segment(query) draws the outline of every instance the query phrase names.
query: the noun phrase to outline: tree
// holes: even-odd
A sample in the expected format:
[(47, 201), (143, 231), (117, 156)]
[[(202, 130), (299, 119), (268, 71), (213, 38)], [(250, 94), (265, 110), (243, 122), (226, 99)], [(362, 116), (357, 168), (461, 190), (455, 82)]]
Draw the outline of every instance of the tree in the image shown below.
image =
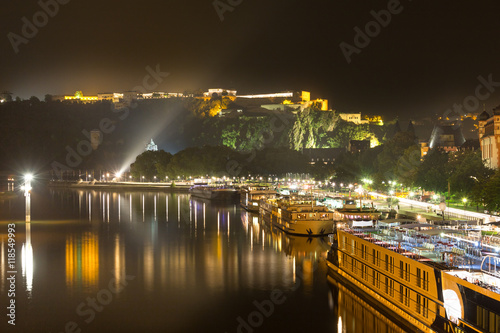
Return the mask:
[(162, 180), (166, 173), (166, 169), (171, 159), (172, 155), (162, 150), (157, 151), (146, 151), (138, 156), (136, 158), (135, 162), (131, 164), (130, 168), (133, 177), (137, 179), (143, 179), (142, 177), (148, 180), (152, 180), (154, 176), (159, 176)]
[(416, 176), (416, 185), (425, 189), (437, 192), (446, 192), (448, 183), (449, 172), (448, 165), (448, 154), (442, 150), (436, 149), (431, 149), (428, 153), (419, 167)]
[(399, 182), (412, 187), (414, 186), (417, 180), (417, 175), (421, 162), (421, 151), (420, 146), (416, 145), (412, 145), (406, 149), (397, 161), (395, 171), (394, 169), (394, 174)]
[(482, 194), (483, 199), (487, 209), (491, 211), (500, 211), (500, 170), (497, 170), (495, 174), (484, 184), (484, 190)]
[(44, 97), (44, 101), (47, 102), (47, 103), (52, 101), (52, 98), (53, 96), (49, 94), (46, 94)]
[(485, 179), (492, 175), (493, 171), (485, 167), (482, 161), (481, 150), (476, 151), (464, 151), (451, 154), (448, 165), (450, 172), (449, 182), (453, 193), (459, 193), (460, 197), (467, 196), (479, 182), (479, 179)]
[[(412, 134), (404, 132), (399, 132), (394, 135), (394, 137), (386, 142), (383, 146), (382, 152), (377, 157), (378, 172), (381, 174), (385, 182), (392, 180), (399, 180), (400, 176), (404, 174), (406, 168), (399, 169), (398, 166), (398, 162), (402, 157), (407, 149), (415, 145), (415, 138)], [(400, 166), (404, 165), (406, 162), (402, 160), (399, 165)]]
[(310, 107), (299, 112), (291, 129), (289, 135), (289, 145), (291, 149), (298, 150), (302, 148), (317, 148), (328, 147), (326, 140), (327, 135), (326, 134), (333, 131), (338, 120), (338, 118), (334, 112), (322, 111), (314, 107)]
[(35, 96), (31, 96), (29, 100), (31, 104), (40, 103), (40, 102), (39, 98)]

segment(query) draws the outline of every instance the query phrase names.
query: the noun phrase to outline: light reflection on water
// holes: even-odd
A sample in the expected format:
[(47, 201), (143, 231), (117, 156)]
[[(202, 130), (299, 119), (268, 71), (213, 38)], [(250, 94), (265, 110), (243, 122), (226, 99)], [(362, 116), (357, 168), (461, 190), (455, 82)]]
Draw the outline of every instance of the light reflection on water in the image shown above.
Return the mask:
[[(83, 332), (131, 332), (135, 331), (210, 332), (237, 332), (239, 323), (237, 318), (246, 318), (256, 310), (255, 302), (268, 301), (273, 290), (283, 291), (286, 302), (275, 307), (271, 316), (263, 318), (263, 322), (253, 329), (257, 332), (292, 330), (301, 331), (336, 332), (338, 325), (338, 313), (332, 315), (331, 286), (327, 283), (325, 259), (328, 246), (326, 239), (289, 236), (263, 223), (258, 217), (243, 210), (236, 204), (223, 204), (192, 198), (188, 194), (152, 192), (118, 192), (75, 190), (48, 190), (37, 188), (32, 195), (32, 224), (16, 223), (19, 252), (23, 247), (22, 264), (17, 284), (18, 328), (25, 331), (62, 332), (68, 321), (74, 321)], [(8, 203), (0, 202), (1, 249), (0, 290), (2, 304), (6, 304), (6, 241), (5, 228), (7, 221), (20, 220), (24, 211), (21, 198)], [(78, 305), (105, 294), (111, 282), (124, 287), (122, 292), (115, 294), (90, 323), (84, 321), (89, 318), (76, 313)]]

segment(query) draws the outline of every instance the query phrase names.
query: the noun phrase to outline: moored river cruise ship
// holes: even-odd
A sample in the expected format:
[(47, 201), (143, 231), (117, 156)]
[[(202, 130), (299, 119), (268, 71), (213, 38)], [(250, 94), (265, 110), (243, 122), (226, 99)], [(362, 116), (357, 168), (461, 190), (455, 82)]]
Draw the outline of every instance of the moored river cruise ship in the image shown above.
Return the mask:
[(434, 229), (433, 225), (417, 224), (407, 224), (393, 228), (335, 229), (332, 238), (332, 247), (328, 256), (329, 274), (352, 287), (378, 307), (382, 307), (401, 319), (416, 331), (433, 332), (500, 332), (500, 276), (496, 271), (497, 258), (489, 252), (474, 251), (474, 248), (481, 247), (481, 241), (477, 241), (465, 236), (457, 235), (457, 231)]
[(277, 193), (276, 191), (268, 187), (270, 186), (257, 186), (251, 185), (253, 186), (245, 186), (241, 188), (240, 195), (240, 205), (248, 211), (258, 213), (259, 211), (259, 201), (267, 199), (276, 197)]
[(289, 199), (273, 199), (261, 200), (260, 205), (260, 213), (265, 221), (271, 223), (278, 228), (289, 234), (312, 236), (325, 236), (333, 232), (334, 216), (334, 212), (330, 211), (327, 207), (316, 205), (315, 199), (309, 199), (291, 198)]

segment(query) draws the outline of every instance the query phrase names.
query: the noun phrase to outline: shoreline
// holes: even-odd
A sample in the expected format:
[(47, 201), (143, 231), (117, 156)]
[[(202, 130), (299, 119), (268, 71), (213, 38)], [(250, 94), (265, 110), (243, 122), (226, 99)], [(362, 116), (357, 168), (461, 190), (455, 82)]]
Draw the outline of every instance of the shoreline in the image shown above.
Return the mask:
[(188, 192), (192, 185), (188, 184), (181, 184), (172, 186), (171, 183), (130, 183), (108, 182), (87, 182), (55, 181), (51, 181), (48, 183), (48, 187), (55, 188), (78, 189), (89, 189), (104, 190), (108, 189), (117, 190), (140, 190), (172, 192)]

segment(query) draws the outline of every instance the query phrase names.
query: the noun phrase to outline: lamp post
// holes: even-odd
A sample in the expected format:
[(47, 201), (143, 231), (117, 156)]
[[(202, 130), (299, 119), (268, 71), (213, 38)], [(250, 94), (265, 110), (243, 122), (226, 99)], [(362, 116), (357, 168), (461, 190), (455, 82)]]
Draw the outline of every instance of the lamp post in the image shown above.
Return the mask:
[(462, 200), (463, 204), (464, 216), (465, 218), (465, 207), (467, 202), (467, 198), (463, 198)]
[(25, 199), (25, 221), (30, 223), (31, 219), (31, 201), (30, 192), (32, 188), (31, 185), (31, 181), (33, 178), (32, 174), (27, 174), (23, 177), (25, 182), (23, 188), (25, 192), (24, 191)]

